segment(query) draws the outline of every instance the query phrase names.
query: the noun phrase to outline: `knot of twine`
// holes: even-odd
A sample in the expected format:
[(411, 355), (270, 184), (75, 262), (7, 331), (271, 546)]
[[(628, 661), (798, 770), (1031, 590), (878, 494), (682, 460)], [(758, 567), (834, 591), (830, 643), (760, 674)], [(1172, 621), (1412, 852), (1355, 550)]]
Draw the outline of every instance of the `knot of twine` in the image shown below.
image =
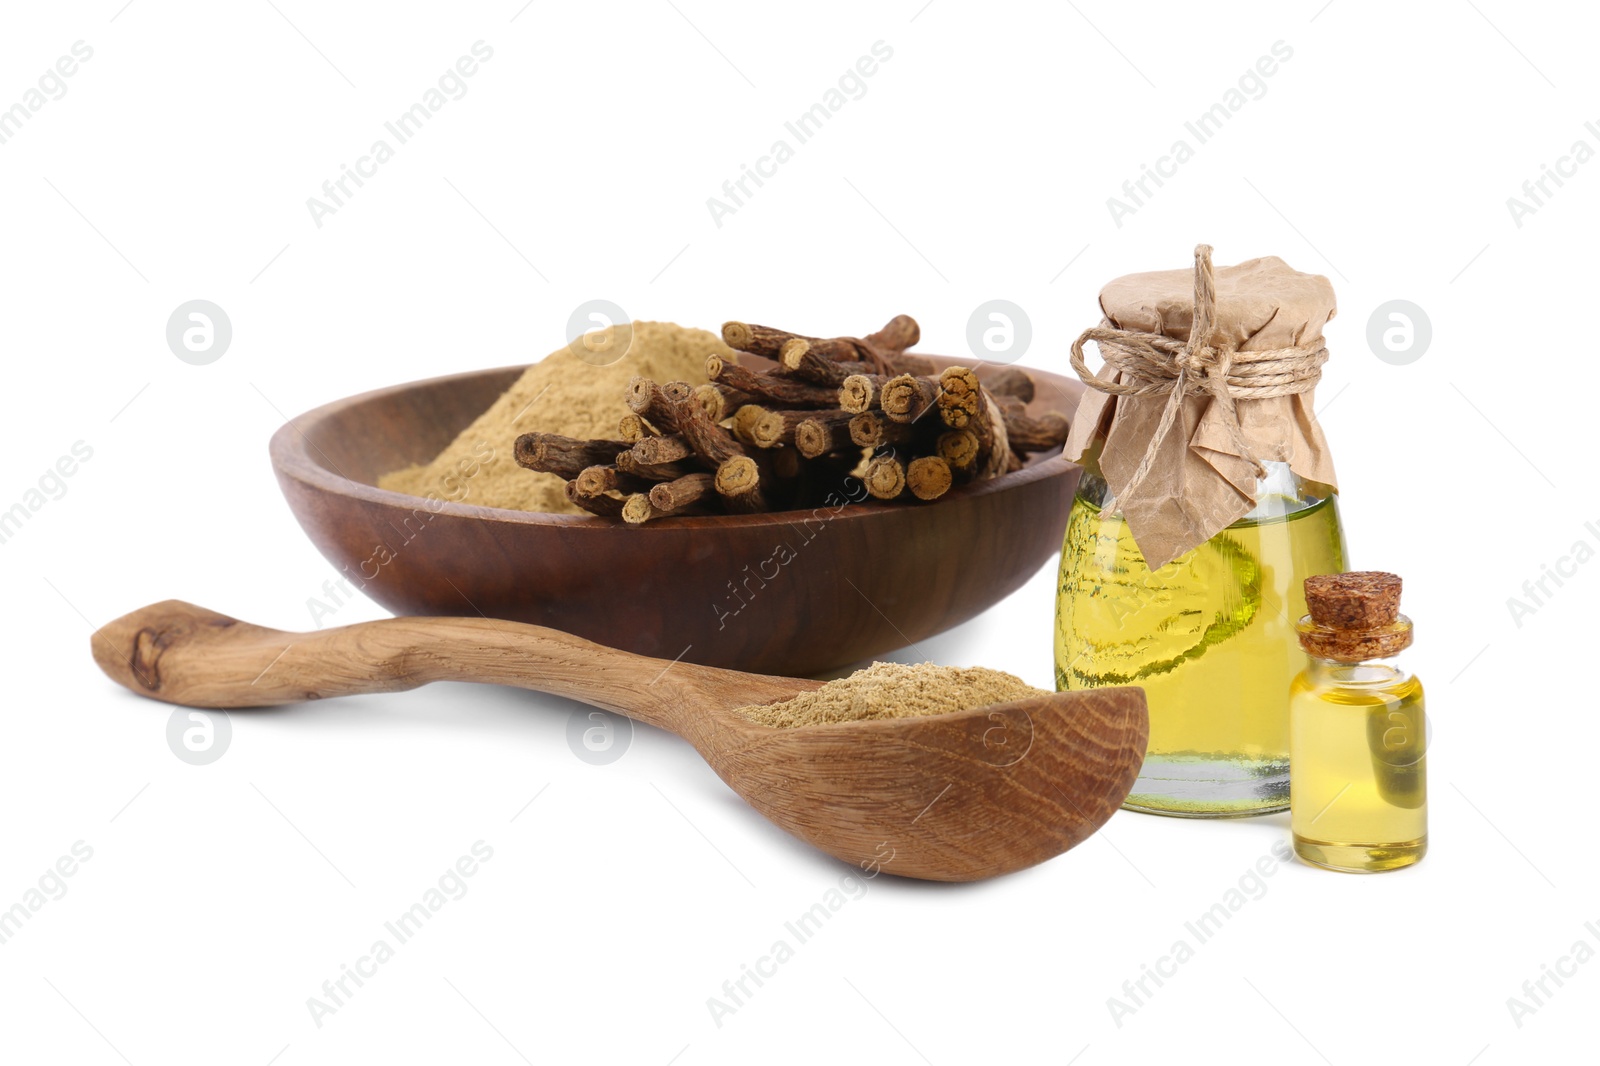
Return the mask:
[[(1210, 394), (1219, 405), (1236, 454), (1250, 463), (1258, 479), (1266, 470), (1246, 441), (1235, 401), (1273, 398), (1307, 392), (1315, 387), (1329, 352), (1321, 345), (1245, 351), (1214, 344), (1216, 298), (1211, 246), (1202, 244), (1195, 247), (1195, 292), (1193, 321), (1188, 342), (1181, 342), (1162, 334), (1102, 327), (1085, 330), (1071, 347), (1071, 366), (1086, 384), (1108, 395), (1133, 397), (1168, 396), (1162, 414), (1141, 461), (1121, 494), (1123, 501), (1133, 499), (1149, 473), (1160, 448), (1189, 395)], [(1085, 365), (1083, 347), (1094, 340), (1106, 362), (1107, 378), (1094, 375)]]

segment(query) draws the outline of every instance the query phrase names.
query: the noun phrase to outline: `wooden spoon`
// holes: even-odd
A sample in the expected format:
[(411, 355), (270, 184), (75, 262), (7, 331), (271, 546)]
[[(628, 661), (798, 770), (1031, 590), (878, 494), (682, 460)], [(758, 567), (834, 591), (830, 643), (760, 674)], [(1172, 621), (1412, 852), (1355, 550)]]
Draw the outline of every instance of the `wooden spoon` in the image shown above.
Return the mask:
[(974, 880), (1022, 869), (1071, 849), (1101, 826), (1125, 799), (1145, 755), (1148, 718), (1142, 689), (1129, 687), (1060, 693), (940, 716), (888, 719), (784, 729), (763, 726), (735, 712), (738, 707), (784, 700), (821, 683), (658, 660), (607, 648), (555, 630), (487, 618), (394, 618), (298, 635), (259, 627), (180, 601), (167, 601), (127, 614), (93, 634), (94, 659), (109, 677), (140, 695), (194, 707), (241, 708), (412, 688), (442, 680), (503, 684), (567, 697), (671, 731), (691, 743), (730, 787), (775, 824), (835, 857), (867, 870), (941, 881)]

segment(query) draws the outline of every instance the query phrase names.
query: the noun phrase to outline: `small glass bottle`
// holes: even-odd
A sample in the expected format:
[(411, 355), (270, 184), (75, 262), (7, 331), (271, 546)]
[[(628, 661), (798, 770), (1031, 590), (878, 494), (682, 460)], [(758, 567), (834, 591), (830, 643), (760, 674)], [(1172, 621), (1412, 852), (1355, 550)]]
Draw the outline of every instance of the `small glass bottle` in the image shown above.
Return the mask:
[(1306, 579), (1304, 592), (1309, 612), (1296, 627), (1309, 664), (1290, 687), (1291, 820), (1295, 851), (1303, 861), (1329, 869), (1352, 872), (1379, 872), (1412, 865), (1421, 859), (1427, 848), (1424, 692), (1419, 680), (1400, 666), (1396, 656), (1412, 642), (1412, 622), (1398, 611), (1402, 579), (1383, 572), (1354, 572)]

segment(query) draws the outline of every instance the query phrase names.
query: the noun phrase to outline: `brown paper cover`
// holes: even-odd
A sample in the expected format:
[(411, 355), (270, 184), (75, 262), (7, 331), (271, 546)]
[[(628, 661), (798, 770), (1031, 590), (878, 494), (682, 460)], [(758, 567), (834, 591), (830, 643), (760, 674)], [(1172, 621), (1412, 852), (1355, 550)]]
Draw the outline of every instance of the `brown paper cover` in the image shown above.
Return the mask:
[[(1089, 388), (1082, 397), (1064, 452), (1077, 462), (1098, 442), (1103, 442), (1098, 459), (1101, 472), (1151, 570), (1201, 544), (1255, 508), (1256, 479), (1252, 464), (1238, 455), (1214, 397), (1202, 392), (1186, 396), (1179, 420), (1164, 440), (1136, 500), (1122, 501), (1122, 493), (1147, 450), (1167, 401), (1167, 396), (1120, 397)], [(1298, 272), (1274, 256), (1215, 269), (1216, 309), (1211, 346), (1246, 351), (1320, 345), (1324, 326), (1336, 313), (1334, 290), (1326, 277)], [(1235, 403), (1246, 443), (1259, 460), (1286, 462), (1299, 477), (1336, 487), (1332, 459), (1314, 413), (1314, 391)], [(1104, 326), (1159, 334), (1187, 343), (1194, 314), (1194, 271), (1181, 269), (1132, 274), (1110, 281), (1099, 294)]]

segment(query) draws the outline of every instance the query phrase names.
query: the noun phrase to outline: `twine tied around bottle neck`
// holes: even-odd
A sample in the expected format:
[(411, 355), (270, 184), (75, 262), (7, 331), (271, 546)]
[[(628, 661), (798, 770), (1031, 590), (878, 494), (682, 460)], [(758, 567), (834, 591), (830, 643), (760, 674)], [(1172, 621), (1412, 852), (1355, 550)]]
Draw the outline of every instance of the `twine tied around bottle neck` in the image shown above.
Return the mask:
[[(1188, 396), (1209, 393), (1219, 406), (1236, 455), (1250, 463), (1259, 479), (1266, 470), (1247, 442), (1238, 416), (1237, 401), (1273, 398), (1312, 391), (1329, 356), (1323, 344), (1246, 351), (1214, 343), (1216, 297), (1211, 245), (1201, 244), (1195, 247), (1193, 320), (1188, 341), (1179, 341), (1163, 334), (1104, 327), (1087, 328), (1071, 346), (1071, 366), (1086, 385), (1113, 396), (1142, 397), (1166, 395), (1167, 402), (1142, 459), (1119, 497), (1125, 501), (1136, 497)], [(1103, 378), (1087, 370), (1083, 348), (1087, 341), (1095, 341), (1106, 364)], [(1112, 509), (1109, 499), (1102, 516)]]

